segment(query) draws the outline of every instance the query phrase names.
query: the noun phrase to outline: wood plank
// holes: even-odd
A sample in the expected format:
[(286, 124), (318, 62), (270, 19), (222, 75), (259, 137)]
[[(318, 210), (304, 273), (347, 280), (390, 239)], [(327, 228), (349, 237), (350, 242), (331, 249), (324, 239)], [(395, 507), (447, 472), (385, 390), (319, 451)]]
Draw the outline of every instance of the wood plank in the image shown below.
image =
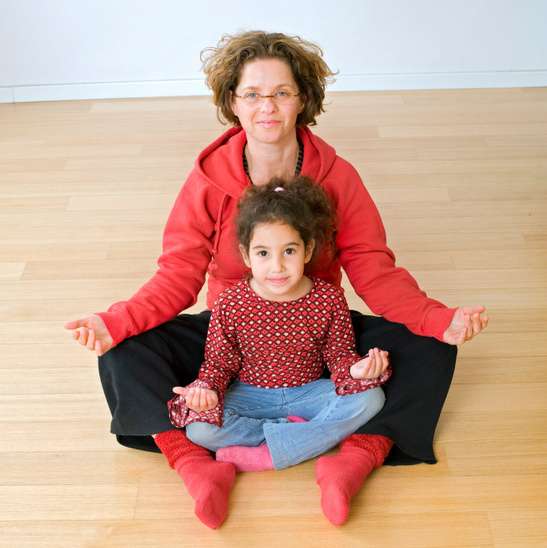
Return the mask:
[(453, 384), (443, 409), (446, 412), (464, 412), (468, 409), (473, 409), (480, 413), (493, 412), (517, 411), (540, 412), (547, 411), (547, 383), (525, 383), (515, 386), (509, 383), (490, 384), (482, 383), (478, 378), (473, 386)]
[(488, 513), (488, 517), (494, 541), (495, 548), (513, 548), (517, 546), (525, 548), (544, 547), (547, 541), (547, 535), (545, 524), (547, 521), (547, 510), (545, 508), (537, 510), (527, 510), (493, 511)]
[(62, 422), (67, 419), (71, 421), (84, 421), (87, 417), (92, 416), (96, 419), (102, 419), (106, 422), (111, 418), (105, 403), (104, 396), (101, 391), (94, 392), (88, 392), (69, 394), (60, 393), (52, 394), (18, 394), (0, 395), (0, 422), (29, 422), (35, 424), (42, 422)]
[(40, 421), (38, 426), (37, 422), (16, 420), (10, 421), (2, 421), (2, 430), (4, 437), (0, 446), (0, 459), (4, 453), (25, 453), (35, 455), (37, 460), (42, 452), (49, 452), (65, 451), (74, 452), (111, 451), (126, 451), (128, 450), (117, 443), (115, 437), (109, 433), (110, 420), (98, 419), (94, 416), (98, 413), (104, 416), (107, 403), (103, 402), (92, 410), (92, 414), (80, 421), (62, 419), (50, 421)]
[(539, 442), (535, 440), (522, 440), (509, 446), (505, 440), (492, 440), (484, 441), (476, 440), (472, 443), (465, 441), (443, 443), (450, 475), (480, 476), (495, 475), (509, 475), (517, 473), (524, 475), (532, 474), (543, 475), (547, 474), (547, 462), (544, 457), (547, 449), (547, 444), (545, 440)]
[[(84, 480), (87, 485), (134, 485), (138, 483), (170, 483), (177, 484), (179, 479), (176, 473), (167, 464), (166, 458), (160, 454), (126, 449), (110, 451), (106, 450), (80, 451), (61, 450), (52, 452), (30, 453), (3, 453), (1, 457), (4, 468), (2, 476), (2, 485), (14, 486), (21, 485), (80, 485)], [(41, 466), (36, 466), (38, 457)], [(49, 472), (44, 475), (44, 468)]]
[(59, 365), (55, 367), (35, 367), (8, 369), (0, 369), (0, 395), (20, 395), (24, 399), (28, 396), (42, 394), (65, 394), (70, 397), (74, 397), (74, 394), (103, 394), (96, 367), (73, 367), (67, 364), (64, 368)]
[(25, 520), (31, 515), (35, 521), (47, 521), (61, 518), (65, 520), (94, 520), (117, 519), (125, 520), (133, 518), (138, 487), (134, 485), (90, 485), (86, 483), (78, 485), (64, 485), (0, 486), (0, 522), (5, 522)]
[(439, 443), (467, 441), (471, 447), (475, 440), (481, 442), (493, 442), (505, 440), (508, 445), (513, 445), (521, 441), (543, 443), (545, 439), (545, 422), (547, 418), (546, 413), (535, 413), (531, 415), (527, 412), (510, 413), (506, 412), (497, 413), (487, 412), (475, 413), (473, 409), (469, 409), (464, 412), (450, 413), (444, 411), (441, 415), (436, 433), (436, 442)]

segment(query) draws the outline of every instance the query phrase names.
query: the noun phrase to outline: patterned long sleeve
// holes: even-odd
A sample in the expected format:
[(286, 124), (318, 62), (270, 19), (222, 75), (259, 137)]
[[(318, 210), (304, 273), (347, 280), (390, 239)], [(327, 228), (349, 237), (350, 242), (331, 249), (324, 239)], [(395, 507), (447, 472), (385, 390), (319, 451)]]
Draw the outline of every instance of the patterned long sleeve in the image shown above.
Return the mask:
[(197, 380), (190, 384), (187, 388), (200, 387), (218, 391), (219, 403), (215, 408), (204, 412), (197, 412), (188, 408), (184, 395), (178, 395), (168, 403), (170, 421), (176, 426), (181, 428), (192, 422), (205, 422), (222, 427), (223, 405), (224, 396), (231, 380), (236, 377), (241, 365), (241, 355), (238, 349), (234, 330), (229, 319), (223, 313), (223, 301), (221, 298), (212, 310), (205, 350), (205, 360), (200, 370)]
[(333, 312), (331, 325), (326, 335), (322, 351), (323, 358), (331, 374), (331, 378), (335, 385), (335, 391), (339, 395), (355, 394), (384, 384), (390, 377), (392, 372), (391, 366), (378, 378), (361, 380), (351, 377), (349, 368), (363, 358), (356, 351), (355, 338), (349, 309), (344, 298), (341, 295), (339, 300), (333, 299)]

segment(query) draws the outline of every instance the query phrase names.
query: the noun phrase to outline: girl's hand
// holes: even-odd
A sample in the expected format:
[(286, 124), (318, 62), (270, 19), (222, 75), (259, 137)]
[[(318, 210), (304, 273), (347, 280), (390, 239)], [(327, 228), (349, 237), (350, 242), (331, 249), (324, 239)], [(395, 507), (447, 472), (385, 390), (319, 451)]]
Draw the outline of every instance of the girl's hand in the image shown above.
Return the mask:
[(114, 342), (106, 327), (105, 323), (99, 315), (93, 314), (76, 320), (67, 322), (64, 325), (65, 329), (72, 330), (73, 339), (90, 350), (95, 352), (100, 357), (114, 346)]
[(205, 388), (193, 387), (189, 389), (185, 387), (174, 387), (173, 392), (184, 396), (186, 401), (188, 408), (198, 412), (204, 412), (215, 408), (219, 404), (218, 394), (216, 390), (209, 389)]
[(360, 380), (375, 379), (381, 376), (389, 366), (388, 352), (375, 348), (370, 350), (367, 356), (357, 363), (350, 367), (350, 374), (353, 379)]
[(460, 345), (470, 340), (480, 333), (483, 329), (487, 327), (489, 317), (480, 315), (485, 311), (485, 306), (476, 306), (474, 307), (462, 307), (457, 309), (450, 324), (443, 335), (443, 339), (446, 343), (454, 345)]

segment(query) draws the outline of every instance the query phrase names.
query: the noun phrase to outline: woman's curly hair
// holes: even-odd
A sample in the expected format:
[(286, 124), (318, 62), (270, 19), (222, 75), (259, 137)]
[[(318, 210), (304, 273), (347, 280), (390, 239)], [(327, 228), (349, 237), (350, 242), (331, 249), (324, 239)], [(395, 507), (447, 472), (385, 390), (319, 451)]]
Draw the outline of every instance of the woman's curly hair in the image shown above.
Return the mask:
[(296, 176), (289, 181), (279, 178), (274, 178), (264, 185), (250, 185), (244, 192), (238, 203), (238, 215), (235, 221), (238, 240), (248, 254), (254, 230), (257, 225), (264, 223), (282, 223), (290, 226), (299, 233), (305, 245), (315, 242), (310, 264), (316, 259), (319, 254), (328, 250), (332, 252), (337, 228), (337, 218), (335, 209), (324, 189), (309, 178), (304, 176)]
[(324, 111), (325, 88), (327, 84), (333, 82), (335, 75), (322, 58), (323, 53), (320, 47), (297, 36), (290, 36), (280, 33), (267, 33), (263, 31), (249, 31), (233, 35), (224, 35), (216, 46), (204, 49), (200, 54), (207, 85), (213, 91), (213, 102), (217, 108), (217, 117), (221, 123), (239, 126), (240, 122), (231, 109), (231, 98), (239, 83), (243, 67), (247, 62), (260, 59), (278, 59), (287, 63), (290, 67), (299, 92), (305, 99), (305, 108), (298, 116), (296, 126), (316, 125), (316, 117)]

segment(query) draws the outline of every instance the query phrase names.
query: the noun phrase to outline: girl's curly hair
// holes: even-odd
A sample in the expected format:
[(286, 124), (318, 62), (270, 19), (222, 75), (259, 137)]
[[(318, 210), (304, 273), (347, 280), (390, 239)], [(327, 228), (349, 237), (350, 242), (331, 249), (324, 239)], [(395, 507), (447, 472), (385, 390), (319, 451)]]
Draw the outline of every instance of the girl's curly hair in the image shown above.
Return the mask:
[(248, 253), (255, 226), (264, 223), (282, 223), (290, 226), (299, 233), (306, 246), (315, 240), (315, 246), (311, 257), (310, 264), (317, 258), (318, 254), (326, 249), (334, 250), (334, 240), (337, 229), (337, 218), (335, 210), (328, 196), (322, 187), (306, 176), (297, 176), (288, 181), (280, 178), (274, 178), (264, 185), (250, 185), (243, 194), (238, 203), (238, 215), (235, 221), (238, 239), (241, 244)]
[(288, 64), (290, 67), (299, 92), (305, 98), (305, 107), (297, 119), (296, 126), (316, 125), (316, 117), (324, 111), (325, 88), (327, 84), (333, 82), (335, 75), (322, 58), (323, 52), (320, 47), (297, 36), (290, 36), (280, 33), (267, 33), (263, 31), (250, 31), (232, 35), (224, 35), (216, 46), (204, 49), (200, 54), (207, 85), (213, 92), (213, 102), (217, 108), (217, 117), (221, 123), (239, 126), (240, 122), (231, 109), (231, 98), (239, 83), (243, 67), (247, 62), (260, 59), (278, 59)]

